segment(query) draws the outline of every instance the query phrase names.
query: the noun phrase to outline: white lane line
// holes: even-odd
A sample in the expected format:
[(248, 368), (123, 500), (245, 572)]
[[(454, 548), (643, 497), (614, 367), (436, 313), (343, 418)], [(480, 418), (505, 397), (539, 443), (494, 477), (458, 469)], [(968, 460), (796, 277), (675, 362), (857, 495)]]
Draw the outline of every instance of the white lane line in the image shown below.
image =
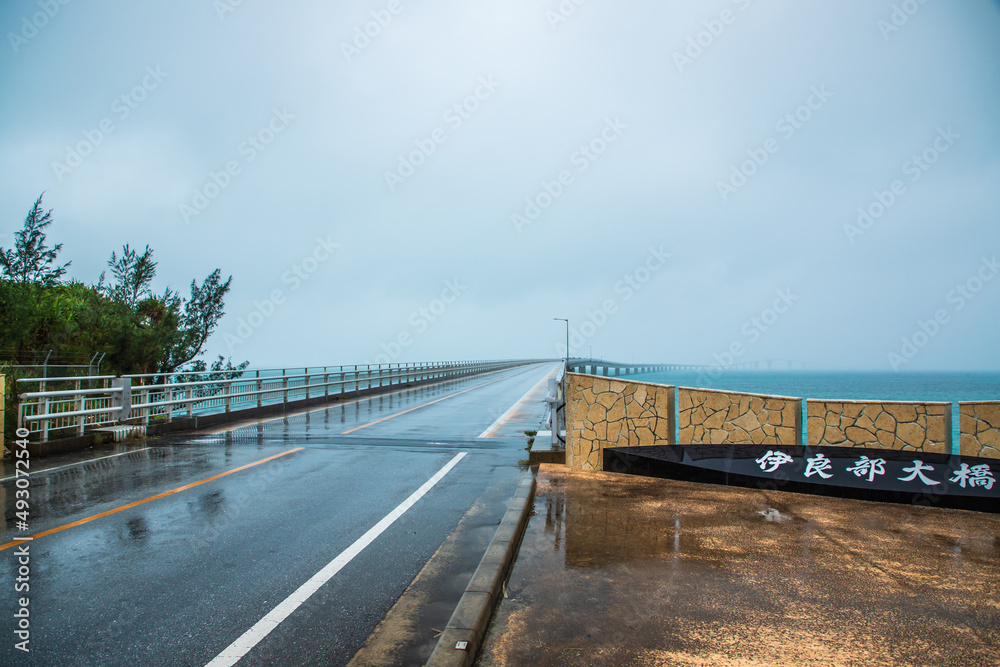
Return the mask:
[[(71, 464), (33, 471), (31, 471), (31, 475), (36, 475), (76, 466), (125, 455), (143, 451), (151, 449), (151, 446), (115, 454), (96, 458)], [(16, 475), (0, 479), (0, 482), (15, 479)]]
[(339, 555), (273, 609), (259, 621), (208, 663), (205, 667), (228, 667), (235, 664), (301, 605), (380, 535), (419, 500), (466, 456), (467, 452), (461, 452), (405, 500)]
[[(328, 403), (316, 408), (303, 408), (277, 417), (266, 419), (250, 419), (214, 429), (198, 430), (199, 435), (218, 435), (237, 430), (267, 423), (284, 420), (326, 410), (332, 407), (340, 407), (371, 400), (376, 396), (382, 397), (401, 394), (410, 391), (409, 387), (380, 394), (376, 394), (334, 403)], [(509, 370), (515, 370), (519, 367), (486, 372), (484, 375), (503, 372)], [(440, 383), (433, 383), (422, 386), (433, 387)], [(522, 373), (531, 370), (527, 367)], [(449, 380), (442, 379), (441, 384)]]
[(515, 411), (543, 384), (547, 382), (549, 378), (559, 370), (557, 366), (534, 386), (530, 389), (504, 413), (476, 438), (485, 438), (490, 437), (491, 433), (499, 428), (509, 417)]

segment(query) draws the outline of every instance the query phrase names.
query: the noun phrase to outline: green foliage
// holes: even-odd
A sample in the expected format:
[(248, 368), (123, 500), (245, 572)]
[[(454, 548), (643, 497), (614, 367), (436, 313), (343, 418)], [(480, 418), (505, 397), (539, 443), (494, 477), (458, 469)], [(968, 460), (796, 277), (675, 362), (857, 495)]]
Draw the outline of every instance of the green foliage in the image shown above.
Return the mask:
[[(15, 250), (0, 249), (0, 348), (4, 357), (14, 360), (42, 351), (54, 350), (63, 363), (87, 364), (95, 353), (105, 353), (101, 371), (116, 374), (155, 373), (169, 375), (191, 362), (201, 363), (190, 370), (208, 370), (197, 358), (224, 313), (224, 299), (230, 288), (231, 277), (223, 281), (217, 268), (202, 283), (192, 281), (187, 299), (167, 288), (160, 296), (150, 289), (158, 266), (148, 245), (141, 254), (125, 244), (120, 255), (113, 253), (108, 263), (113, 281), (106, 284), (104, 272), (96, 285), (60, 281), (68, 264), (53, 267), (61, 243), (48, 250), (45, 229), (51, 222), (51, 211), (42, 214), (40, 196), (17, 238)], [(235, 368), (220, 358), (211, 368), (216, 371)]]
[(220, 270), (216, 268), (203, 282), (200, 286), (193, 280), (190, 287), (190, 298), (181, 302), (175, 298), (173, 302), (177, 307), (179, 321), (178, 334), (168, 349), (160, 371), (172, 371), (196, 358), (209, 337), (214, 331), (224, 312), (224, 298), (230, 289), (232, 278), (227, 278), (223, 283)]
[(112, 285), (104, 286), (105, 272), (101, 274), (97, 287), (108, 298), (125, 303), (129, 308), (134, 309), (141, 299), (151, 297), (150, 285), (156, 273), (157, 264), (152, 258), (153, 250), (147, 245), (144, 252), (140, 256), (125, 243), (120, 259), (114, 251), (108, 263), (116, 282)]
[(187, 381), (191, 382), (214, 381), (237, 377), (242, 374), (236, 372), (244, 370), (249, 364), (248, 360), (243, 362), (234, 367), (230, 360), (226, 359), (220, 355), (212, 364), (209, 368), (203, 360), (195, 360), (186, 368), (186, 372), (196, 372), (199, 374), (187, 376)]
[(45, 242), (46, 236), (45, 230), (52, 222), (51, 211), (42, 212), (42, 195), (40, 195), (26, 217), (22, 230), (15, 234), (15, 248), (6, 250), (0, 247), (0, 269), (4, 278), (21, 284), (32, 283), (51, 285), (58, 282), (65, 273), (68, 263), (61, 266), (55, 265), (56, 258), (63, 245), (58, 244), (49, 250)]

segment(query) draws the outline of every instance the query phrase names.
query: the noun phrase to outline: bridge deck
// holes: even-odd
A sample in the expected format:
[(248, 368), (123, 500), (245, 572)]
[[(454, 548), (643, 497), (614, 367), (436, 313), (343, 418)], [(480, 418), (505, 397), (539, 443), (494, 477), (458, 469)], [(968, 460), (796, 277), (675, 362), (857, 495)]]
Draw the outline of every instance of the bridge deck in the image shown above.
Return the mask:
[[(477, 437), (508, 413), (502, 436), (540, 426), (545, 412), (525, 404), (507, 413), (523, 396), (530, 403), (539, 400), (531, 391), (556, 365), (547, 363), (355, 400), (289, 417), (241, 425), (212, 433), (149, 441), (136, 447), (45, 459), (31, 475), (31, 589), (32, 665), (98, 664), (113, 665), (208, 664), (219, 655), (251, 646), (238, 665), (346, 664), (422, 568), (473, 507), (477, 526), (496, 526), (520, 480), (519, 458), (525, 458), (525, 437)], [(434, 614), (421, 613), (398, 654), (414, 660), (433, 643)], [(475, 569), (489, 535), (465, 540), (466, 550), (456, 561), (459, 572)], [(358, 541), (436, 478), (436, 482), (360, 550)], [(445, 623), (462, 590), (450, 584), (439, 589), (439, 613)], [(307, 600), (289, 597), (320, 572), (333, 572)], [(8, 541), (0, 555), (5, 572), (17, 572), (15, 549)], [(14, 481), (1, 484), (8, 521), (15, 511)], [(0, 649), (0, 663), (13, 664), (17, 653), (9, 640)], [(13, 617), (14, 595), (0, 596), (0, 614)], [(11, 539), (15, 526), (8, 523), (6, 538)]]

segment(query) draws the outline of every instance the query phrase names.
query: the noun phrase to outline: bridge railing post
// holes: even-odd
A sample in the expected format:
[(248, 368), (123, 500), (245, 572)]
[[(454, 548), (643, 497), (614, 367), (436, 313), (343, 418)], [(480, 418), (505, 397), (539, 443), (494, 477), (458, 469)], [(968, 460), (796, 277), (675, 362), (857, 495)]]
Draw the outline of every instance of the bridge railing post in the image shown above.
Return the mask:
[[(48, 442), (48, 436), (50, 420), (45, 418), (42, 422), (42, 428), (41, 432), (42, 436), (42, 442)], [(45, 397), (41, 414), (49, 414), (50, 406), (50, 398)]]
[(140, 389), (140, 403), (142, 406), (142, 424), (149, 426), (150, 409), (148, 406), (148, 402), (149, 393), (147, 389)]
[[(78, 415), (77, 420), (77, 434), (80, 436), (84, 435), (85, 427), (85, 415)], [(75, 408), (78, 411), (83, 411), (85, 408), (85, 398), (82, 394), (78, 396)], [(80, 391), (80, 381), (76, 381), (76, 390)]]

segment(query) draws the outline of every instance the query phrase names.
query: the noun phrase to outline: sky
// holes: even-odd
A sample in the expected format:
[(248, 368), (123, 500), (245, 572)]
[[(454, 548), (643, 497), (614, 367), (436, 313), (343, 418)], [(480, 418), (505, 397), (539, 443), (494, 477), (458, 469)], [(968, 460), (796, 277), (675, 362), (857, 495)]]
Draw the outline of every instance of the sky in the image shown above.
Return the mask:
[(813, 368), (885, 370), (1000, 370), (1000, 264), (1000, 4), (986, 0), (846, 0), (835, 3), (784, 3), (762, 0), (691, 2), (616, 0), (347, 1), (179, 0), (169, 3), (63, 0), (5, 0), (0, 7), (0, 246), (8, 247), (38, 194), (53, 212), (50, 242), (61, 242), (73, 278), (94, 283), (114, 249), (151, 246), (160, 265), (154, 290), (179, 289), (219, 268), (233, 279), (224, 317), (205, 350), (259, 367), (477, 359), (562, 357), (569, 318), (572, 356), (732, 367), (748, 362), (791, 362)]

